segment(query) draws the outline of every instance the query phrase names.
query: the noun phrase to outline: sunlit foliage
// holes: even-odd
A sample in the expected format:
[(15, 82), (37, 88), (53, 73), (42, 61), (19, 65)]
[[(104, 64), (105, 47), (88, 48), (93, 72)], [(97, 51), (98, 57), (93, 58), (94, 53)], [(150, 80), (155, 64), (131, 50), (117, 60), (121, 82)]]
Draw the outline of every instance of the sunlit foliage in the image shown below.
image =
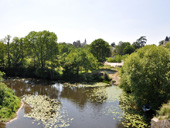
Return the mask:
[(161, 103), (169, 99), (170, 83), (170, 52), (165, 48), (159, 46), (159, 47), (152, 45), (150, 46), (146, 46), (140, 49), (135, 53), (131, 54), (125, 61), (122, 70), (121, 81), (120, 85), (125, 91), (130, 92), (134, 95), (134, 99), (137, 105), (137, 106), (141, 107), (145, 104), (149, 104), (155, 109), (161, 105)]
[(9, 119), (14, 117), (15, 116), (15, 112), (16, 112), (20, 105), (20, 99), (14, 95), (14, 93), (12, 89), (8, 88), (5, 84), (1, 83), (0, 84), (0, 119), (1, 121), (5, 121)]

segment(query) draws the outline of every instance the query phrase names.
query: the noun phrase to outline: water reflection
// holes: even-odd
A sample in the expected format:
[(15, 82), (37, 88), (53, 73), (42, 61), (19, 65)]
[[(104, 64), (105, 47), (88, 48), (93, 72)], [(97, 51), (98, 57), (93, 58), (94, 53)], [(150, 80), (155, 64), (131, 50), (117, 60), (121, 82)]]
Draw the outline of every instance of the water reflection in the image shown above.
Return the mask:
[[(61, 101), (63, 108), (66, 108), (69, 116), (74, 118), (73, 122), (70, 127), (71, 128), (88, 128), (86, 127), (93, 128), (118, 128), (122, 127), (120, 122), (121, 112), (120, 108), (118, 107), (119, 103), (118, 98), (121, 93), (120, 89), (116, 89), (115, 87), (90, 88), (64, 87), (61, 83), (57, 83), (53, 84), (42, 81), (34, 81), (32, 82), (20, 79), (10, 79), (5, 81), (5, 82), (8, 86), (8, 87), (12, 88), (17, 96), (21, 97), (26, 94), (37, 95), (46, 95), (53, 99), (58, 99)], [(19, 127), (17, 124), (17, 128), (21, 128), (22, 124), (24, 127), (24, 123), (23, 120), (28, 123), (26, 127), (32, 127), (33, 123), (29, 125), (30, 119), (26, 118), (23, 118), (24, 113), (26, 113), (30, 112), (30, 107), (26, 106), (22, 109), (24, 110), (19, 119), (11, 123), (10, 123), (6, 126), (7, 128), (11, 126), (15, 126), (15, 124), (19, 123), (20, 125)], [(36, 126), (34, 123), (35, 128), (41, 126)], [(114, 114), (115, 110), (118, 113)], [(2, 128), (6, 127), (5, 126), (2, 126)]]

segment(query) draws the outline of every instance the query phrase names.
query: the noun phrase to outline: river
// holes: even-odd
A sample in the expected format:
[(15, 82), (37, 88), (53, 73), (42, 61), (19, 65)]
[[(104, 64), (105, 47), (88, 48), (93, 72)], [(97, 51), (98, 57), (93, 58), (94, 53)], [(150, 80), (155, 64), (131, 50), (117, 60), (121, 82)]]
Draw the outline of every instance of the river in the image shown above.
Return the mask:
[[(52, 99), (57, 99), (61, 102), (62, 106), (62, 110), (63, 108), (67, 113), (69, 118), (73, 118), (72, 122), (70, 122), (70, 124), (69, 128), (123, 128), (122, 123), (121, 125), (122, 117), (122, 112), (120, 108), (119, 107), (119, 100), (118, 100), (121, 93), (121, 89), (120, 88), (113, 85), (114, 86), (104, 87), (98, 87), (94, 88), (90, 87), (86, 88), (78, 87), (63, 86), (63, 84), (57, 82), (52, 84), (46, 82), (28, 79), (9, 79), (5, 81), (5, 83), (9, 87), (14, 90), (15, 94), (20, 97), (27, 94), (36, 95), (46, 95), (50, 97)], [(39, 122), (27, 117), (24, 117), (24, 114), (29, 113), (31, 108), (26, 105), (24, 105), (20, 111), (19, 111), (17, 119), (13, 121), (6, 124), (0, 124), (0, 127), (5, 128), (43, 128), (44, 126), (40, 123)]]

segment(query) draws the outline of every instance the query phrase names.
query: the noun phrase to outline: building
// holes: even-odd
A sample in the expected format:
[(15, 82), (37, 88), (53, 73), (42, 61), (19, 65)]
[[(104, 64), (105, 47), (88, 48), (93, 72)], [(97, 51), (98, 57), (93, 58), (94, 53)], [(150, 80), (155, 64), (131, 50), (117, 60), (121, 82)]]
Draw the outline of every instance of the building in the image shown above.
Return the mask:
[(73, 44), (76, 48), (85, 46), (86, 44), (86, 38), (85, 40), (82, 44), (80, 41), (81, 40), (74, 41)]
[(165, 41), (164, 39), (163, 46), (165, 46), (169, 41), (170, 43), (170, 37), (166, 36)]

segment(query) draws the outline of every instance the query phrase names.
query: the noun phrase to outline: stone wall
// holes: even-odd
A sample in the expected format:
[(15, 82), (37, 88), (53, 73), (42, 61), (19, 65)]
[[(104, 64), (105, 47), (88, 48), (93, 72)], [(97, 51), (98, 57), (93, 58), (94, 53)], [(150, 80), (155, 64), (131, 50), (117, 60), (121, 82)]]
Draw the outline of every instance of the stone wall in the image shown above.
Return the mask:
[(162, 120), (157, 119), (159, 118), (153, 118), (151, 121), (151, 128), (170, 128), (170, 119)]

